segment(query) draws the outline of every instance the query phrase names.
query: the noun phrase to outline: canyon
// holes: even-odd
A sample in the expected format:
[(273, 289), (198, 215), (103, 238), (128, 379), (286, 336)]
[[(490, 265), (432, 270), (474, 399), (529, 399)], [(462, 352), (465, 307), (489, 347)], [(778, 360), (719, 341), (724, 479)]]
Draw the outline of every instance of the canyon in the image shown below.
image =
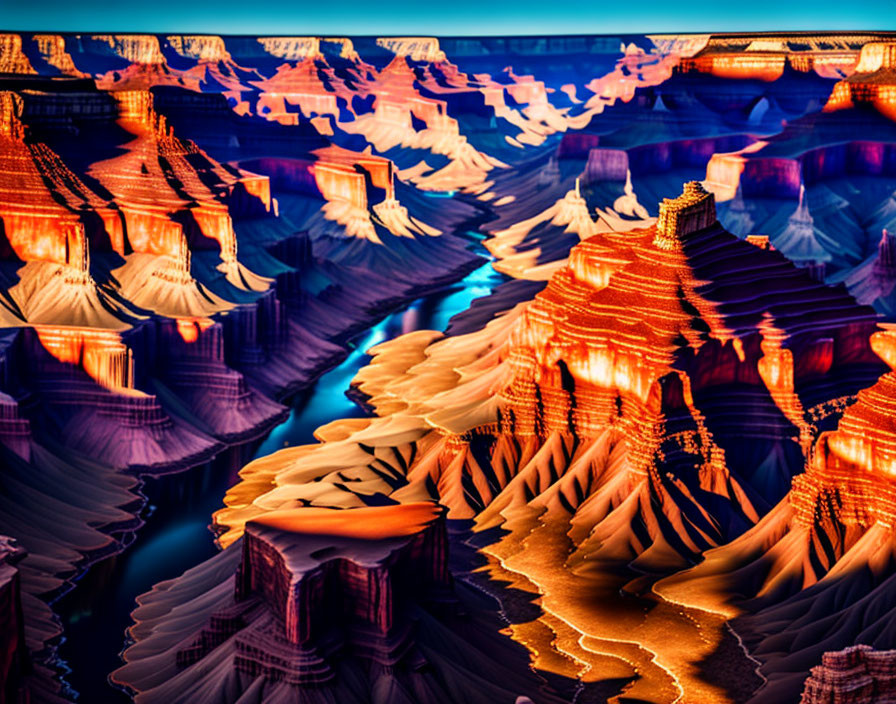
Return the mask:
[(0, 702), (545, 702), (877, 702), (889, 697), (893, 560), (896, 325), (896, 37), (882, 32), (542, 37), (329, 37), (0, 33)]

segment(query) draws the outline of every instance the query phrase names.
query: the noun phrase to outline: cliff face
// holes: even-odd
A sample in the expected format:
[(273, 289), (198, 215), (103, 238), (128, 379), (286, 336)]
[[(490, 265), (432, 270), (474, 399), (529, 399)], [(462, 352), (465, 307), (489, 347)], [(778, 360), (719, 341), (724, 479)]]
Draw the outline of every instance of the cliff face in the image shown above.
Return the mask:
[[(403, 504), (393, 507), (358, 509), (352, 516), (352, 526), (345, 526), (345, 515), (330, 509), (313, 509), (271, 513), (249, 524), (243, 543), (243, 556), (236, 578), (236, 601), (242, 601), (259, 595), (282, 623), (286, 640), (302, 650), (327, 641), (327, 632), (338, 624), (343, 627), (348, 647), (374, 649), (373, 642), (363, 643), (363, 637), (384, 638), (382, 657), (388, 657), (388, 650), (400, 650), (401, 643), (388, 643), (390, 637), (407, 629), (400, 616), (409, 599), (422, 602), (450, 595), (451, 578), (447, 566), (447, 537), (440, 511), (430, 504)], [(327, 559), (316, 561), (315, 554), (325, 554)]]
[[(164, 697), (179, 703), (196, 696), (216, 698), (225, 692), (262, 697), (266, 701), (293, 701), (296, 697), (331, 698), (340, 701), (360, 701), (374, 693), (385, 701), (448, 702), (511, 701), (528, 693), (547, 703), (562, 701), (528, 673), (508, 667), (519, 655), (507, 640), (490, 631), (494, 624), (465, 587), (455, 589), (448, 568), (447, 536), (443, 509), (428, 501), (344, 510), (307, 507), (269, 513), (248, 524), (241, 549), (230, 548), (214, 559), (215, 568), (186, 574), (166, 590), (149, 593), (135, 614), (139, 622), (133, 631), (137, 642), (124, 654), (127, 664), (111, 675), (116, 682), (134, 691), (138, 702)], [(173, 632), (165, 625), (168, 616), (200, 589), (212, 597)], [(214, 673), (226, 667), (226, 682)]]
[(16, 564), (23, 556), (23, 551), (17, 547), (10, 538), (3, 536), (0, 540), (0, 684), (0, 704), (11, 704), (20, 701), (20, 688), (24, 681), (29, 669), (28, 657), (25, 642), (21, 597), (21, 589)]
[[(584, 633), (610, 644), (624, 635), (620, 618), (599, 617), (571, 596), (597, 575), (614, 575), (609, 593), (618, 593), (635, 571), (666, 575), (700, 559), (701, 554), (753, 528), (806, 462), (818, 433), (831, 425), (856, 392), (880, 373), (881, 365), (867, 339), (876, 328), (873, 312), (852, 302), (844, 290), (825, 287), (757, 239), (746, 243), (725, 232), (716, 222), (712, 196), (691, 183), (680, 197), (662, 203), (657, 224), (624, 233), (596, 233), (574, 248), (568, 261), (532, 300), (521, 302), (477, 332), (445, 338), (422, 330), (375, 348), (373, 363), (359, 373), (355, 383), (377, 415), (373, 418), (335, 422), (318, 430), (319, 445), (287, 449), (249, 464), (215, 516), (222, 545), (254, 545), (253, 520), (301, 505), (355, 510), (374, 502), (438, 499), (455, 519), (474, 519), (476, 540), (501, 577), (539, 590), (549, 611), (523, 639), (542, 653), (558, 637), (586, 663), (592, 655), (572, 644)], [(678, 656), (662, 645), (669, 636), (639, 626), (638, 640), (665, 668), (644, 679), (644, 696), (663, 701), (666, 671), (696, 696), (707, 690), (687, 674), (687, 661), (715, 643), (713, 635), (694, 642), (690, 657)], [(284, 585), (279, 566), (265, 580), (280, 604), (300, 603)], [(277, 564), (276, 553), (257, 548), (256, 564)], [(160, 617), (151, 628), (160, 635), (171, 617)], [(158, 686), (147, 678), (140, 687)]]
[(767, 81), (775, 80), (781, 76), (786, 67), (801, 72), (813, 71), (824, 77), (838, 77), (852, 73), (861, 62), (860, 54), (868, 42), (873, 42), (877, 37), (873, 35), (842, 34), (836, 37), (788, 34), (759, 36), (712, 36), (695, 55), (682, 62), (681, 71), (698, 71), (729, 79), (757, 79)]
[(856, 71), (836, 85), (825, 108), (826, 111), (834, 111), (861, 105), (869, 105), (890, 119), (896, 120), (896, 42), (873, 42), (863, 45)]
[[(477, 333), (437, 342), (421, 334), (386, 345), (356, 381), (382, 418), (335, 432), (334, 442), (308, 449), (301, 480), (284, 480), (299, 497), (312, 488), (304, 482), (313, 477), (335, 480), (336, 458), (349, 451), (353, 468), (366, 477), (370, 442), (379, 452), (411, 453), (411, 460), (387, 460), (394, 477), (408, 477), (398, 496), (437, 495), (456, 517), (478, 516), (482, 527), (500, 524), (522, 506), (566, 517), (576, 560), (626, 562), (661, 571), (735, 535), (756, 520), (788, 487), (791, 475), (800, 469), (820, 423), (836, 408), (827, 402), (853, 393), (881, 368), (866, 339), (875, 328), (873, 313), (852, 303), (842, 290), (824, 288), (773, 251), (745, 243), (724, 232), (715, 221), (712, 196), (690, 183), (681, 197), (663, 203), (657, 225), (624, 233), (598, 233), (574, 248), (568, 264), (552, 276), (545, 290)], [(223, 539), (229, 543), (258, 508), (251, 502), (252, 482), (233, 491), (234, 510), (223, 510), (215, 520), (233, 530)], [(272, 478), (292, 464), (292, 451), (246, 469)], [(745, 423), (734, 421), (732, 402), (751, 417), (749, 448), (744, 444)], [(761, 268), (764, 284), (746, 294), (740, 284)], [(340, 489), (335, 494), (354, 506), (353, 492)], [(381, 478), (368, 490), (392, 493)], [(811, 323), (804, 315), (811, 300)]]
[[(893, 605), (888, 589), (893, 573), (893, 490), (894, 432), (891, 409), (896, 397), (896, 376), (891, 370), (871, 387), (859, 392), (857, 401), (846, 409), (836, 430), (820, 434), (804, 473), (795, 477), (789, 495), (751, 530), (731, 544), (707, 553), (704, 564), (660, 583), (655, 589), (665, 598), (742, 615), (733, 624), (761, 665), (769, 684), (756, 696), (794, 697), (805, 678), (804, 663), (816, 661), (823, 653), (861, 642), (885, 650), (894, 642), (885, 624)], [(844, 671), (861, 666), (862, 650), (843, 655), (851, 664), (847, 669), (833, 654), (807, 684), (808, 701), (835, 701), (833, 692), (875, 691), (870, 679)], [(873, 349), (892, 367), (895, 361), (893, 332), (887, 329), (872, 336)], [(803, 640), (809, 632), (820, 633), (819, 637)]]
[(847, 648), (841, 651), (824, 653), (820, 666), (813, 667), (802, 694), (800, 704), (826, 704), (836, 702), (854, 702), (858, 704), (875, 704), (890, 700), (896, 692), (896, 682), (894, 682), (894, 651), (877, 651), (867, 646), (860, 645)]
[[(890, 648), (887, 623), (894, 493), (889, 483), (892, 380), (880, 376), (875, 314), (819, 279), (844, 280), (860, 301), (892, 312), (893, 220), (894, 131), (886, 106), (893, 53), (880, 35), (436, 38), (360, 38), (6, 34), (0, 40), (0, 235), (0, 455), (4, 469), (0, 532), (16, 535), (30, 555), (18, 563), (27, 643), (39, 671), (34, 688), (60, 689), (43, 663), (60, 633), (48, 606), (91, 561), (119, 550), (139, 522), (133, 475), (177, 472), (262, 435), (287, 414), (277, 399), (303, 388), (346, 353), (349, 341), (389, 311), (456, 281), (484, 261), (469, 251), (471, 234), (485, 234), (497, 270), (514, 278), (444, 335), (421, 331), (381, 345), (354, 384), (376, 415), (320, 427), (320, 445), (288, 449), (248, 465), (215, 520), (225, 552), (145, 597), (121, 679), (144, 701), (316, 698), (335, 701), (544, 701), (528, 665), (580, 682), (560, 698), (610, 699), (608, 691), (584, 691), (596, 676), (628, 681), (625, 697), (646, 701), (713, 701), (727, 697), (701, 658), (739, 650), (718, 620), (674, 601), (743, 615), (735, 624), (770, 680), (762, 696), (792, 700), (807, 662), (859, 640)], [(507, 601), (513, 636), (528, 648), (519, 662), (480, 601), (455, 580), (450, 600), (443, 519), (423, 520), (413, 536), (378, 533), (434, 499), (474, 530), (453, 542), (479, 545), (492, 577), (539, 597), (543, 613)], [(652, 580), (703, 560), (702, 567), (656, 587), (669, 603), (648, 593)], [(678, 198), (662, 197), (705, 172), (710, 193), (692, 181)], [(738, 664), (752, 683), (754, 662)]]
[[(0, 41), (0, 126), (0, 440), (7, 480), (0, 495), (0, 532), (14, 535), (29, 552), (21, 567), (22, 614), (35, 672), (26, 689), (57, 694), (63, 689), (51, 665), (61, 630), (47, 603), (66, 591), (89, 564), (122, 549), (139, 525), (140, 497), (132, 492), (135, 474), (158, 475), (186, 470), (235, 445), (258, 439), (288, 414), (278, 399), (305, 387), (347, 353), (346, 341), (394, 308), (461, 277), (482, 262), (459, 236), (478, 209), (465, 203), (435, 203), (401, 181), (390, 158), (331, 145), (302, 115), (302, 128), (314, 131), (314, 140), (296, 139), (290, 122), (242, 120), (238, 97), (250, 93), (271, 109), (270, 92), (285, 88), (291, 73), (302, 104), (283, 102), (283, 112), (310, 110), (315, 100), (340, 113), (325, 70), (262, 73), (239, 65), (222, 38), (139, 35), (4, 35)], [(279, 204), (268, 176), (216, 158), (204, 146), (216, 144), (209, 114), (227, 124), (222, 142), (258, 144), (279, 170), (281, 153), (301, 157), (304, 192), (286, 177), (275, 183)], [(325, 52), (338, 62), (356, 63), (350, 43), (325, 42)], [(168, 118), (171, 112), (196, 140), (186, 139)]]

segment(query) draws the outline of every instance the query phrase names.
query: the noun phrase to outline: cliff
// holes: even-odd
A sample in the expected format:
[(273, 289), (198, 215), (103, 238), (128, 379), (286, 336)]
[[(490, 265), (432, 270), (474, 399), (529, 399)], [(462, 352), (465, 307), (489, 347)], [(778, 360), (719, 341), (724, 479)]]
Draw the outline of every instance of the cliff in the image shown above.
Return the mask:
[(896, 120), (896, 42), (871, 42), (862, 46), (860, 57), (854, 72), (836, 85), (825, 107), (825, 111), (834, 111), (862, 105), (869, 105), (891, 120)]
[[(618, 592), (635, 573), (669, 574), (699, 559), (704, 551), (732, 540), (758, 522), (804, 466), (817, 434), (834, 423), (851, 397), (882, 369), (867, 340), (875, 328), (873, 312), (854, 303), (843, 290), (825, 287), (771, 249), (730, 236), (716, 223), (712, 196), (690, 183), (681, 197), (663, 202), (656, 224), (630, 232), (599, 232), (573, 248), (568, 262), (532, 300), (519, 303), (478, 331), (445, 338), (423, 330), (374, 348), (374, 360), (354, 380), (376, 417), (336, 422), (317, 430), (321, 444), (287, 449), (249, 464), (215, 516), (222, 545), (231, 545), (257, 517), (295, 505), (357, 507), (387, 499), (409, 502), (438, 497), (453, 518), (476, 521), (475, 540), (500, 576), (538, 590), (549, 613), (526, 643), (543, 653), (557, 637), (585, 663), (594, 663), (593, 654), (574, 645), (578, 633), (610, 643), (625, 635), (624, 620), (601, 617), (569, 595), (598, 579), (610, 580), (606, 594)], [(725, 640), (716, 622), (685, 656), (664, 647), (669, 633), (648, 623), (637, 626), (640, 642), (664, 668), (643, 679), (644, 696), (663, 698), (665, 670), (696, 696), (711, 696), (704, 684), (688, 674), (689, 663)], [(763, 271), (762, 286), (755, 285), (755, 271)], [(675, 633), (689, 632), (683, 620)]]
[[(240, 550), (227, 549), (203, 568), (186, 573), (163, 589), (143, 596), (132, 632), (136, 642), (125, 653), (126, 664), (112, 675), (114, 681), (133, 690), (137, 702), (167, 698), (178, 703), (195, 696), (216, 697), (226, 691), (284, 702), (300, 697), (361, 701), (370, 696), (389, 702), (516, 702), (524, 691), (547, 703), (561, 700), (529, 673), (508, 667), (519, 655), (508, 641), (489, 629), (495, 626), (467, 587), (455, 586), (448, 570), (448, 545), (443, 511), (431, 501), (349, 509), (303, 508), (272, 512), (249, 523)], [(205, 589), (208, 598), (172, 631), (168, 625), (171, 616)], [(223, 667), (229, 672), (226, 682), (212, 672)]]
[[(891, 370), (870, 388), (859, 391), (857, 401), (846, 409), (837, 429), (820, 434), (804, 473), (795, 477), (789, 495), (754, 528), (730, 544), (708, 553), (704, 562), (690, 571), (660, 582), (656, 589), (665, 598), (742, 615), (733, 624), (761, 665), (769, 684), (757, 696), (795, 697), (805, 677), (805, 667), (826, 652), (861, 643), (888, 649), (893, 640), (880, 615), (892, 608), (887, 588), (892, 574), (893, 485), (891, 467), (894, 455), (894, 430), (891, 418), (896, 391), (896, 376)], [(887, 329), (872, 336), (873, 349), (892, 367), (895, 361), (893, 332)], [(829, 681), (835, 686), (834, 679), (820, 679), (819, 697)], [(804, 640), (810, 631), (821, 635)]]
[(15, 564), (23, 558), (24, 554), (9, 537), (3, 536), (0, 540), (0, 635), (0, 700), (1, 704), (13, 704), (19, 701), (20, 688), (29, 670), (28, 654), (26, 650), (19, 577)]
[(874, 704), (892, 699), (896, 690), (893, 669), (894, 651), (877, 651), (867, 646), (852, 646), (841, 651), (824, 653), (820, 666), (813, 667), (802, 694), (801, 704), (825, 704), (838, 701)]
[(818, 34), (805, 33), (752, 35), (718, 35), (710, 37), (702, 49), (681, 63), (681, 71), (698, 71), (729, 79), (755, 79), (770, 81), (780, 78), (786, 66), (801, 72), (813, 71), (824, 77), (838, 77), (852, 73), (860, 61), (860, 53), (867, 44), (877, 39), (875, 34), (852, 33)]

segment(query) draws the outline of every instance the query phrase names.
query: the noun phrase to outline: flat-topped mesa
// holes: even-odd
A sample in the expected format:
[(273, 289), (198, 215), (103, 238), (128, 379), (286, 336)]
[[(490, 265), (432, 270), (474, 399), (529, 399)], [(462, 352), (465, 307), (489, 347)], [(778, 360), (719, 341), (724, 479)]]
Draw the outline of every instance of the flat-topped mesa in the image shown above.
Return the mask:
[(813, 667), (804, 687), (800, 704), (885, 704), (896, 700), (896, 650), (882, 651), (876, 650), (867, 645), (857, 645), (838, 651), (823, 653), (821, 665)]
[(231, 56), (222, 37), (209, 35), (172, 35), (165, 38), (178, 55), (201, 62), (215, 62), (231, 60)]
[(17, 74), (35, 74), (37, 73), (24, 53), (22, 47), (22, 40), (20, 35), (11, 33), (0, 33), (0, 73)]
[[(246, 524), (241, 560), (235, 579), (235, 606), (212, 615), (212, 632), (219, 632), (229, 616), (236, 636), (236, 669), (277, 681), (308, 684), (330, 680), (335, 674), (326, 660), (345, 653), (386, 666), (396, 665), (413, 645), (413, 619), (407, 617), (418, 605), (454, 603), (452, 581), (447, 562), (448, 547), (444, 509), (432, 501), (412, 503), (350, 509), (307, 507), (270, 512)], [(206, 630), (199, 639), (176, 655), (180, 666), (189, 665), (205, 656), (214, 637)], [(273, 615), (274, 626), (255, 627), (259, 611)]]
[(150, 65), (162, 65), (166, 63), (158, 38), (154, 35), (148, 34), (144, 35), (92, 35), (90, 39), (108, 45), (117, 56), (128, 61), (133, 64)]
[(679, 70), (709, 73), (721, 78), (775, 80), (781, 77), (786, 66), (801, 72), (815, 71), (821, 77), (836, 78), (852, 71), (859, 58), (859, 53), (864, 44), (880, 39), (883, 34), (825, 34), (785, 33), (775, 35), (769, 34), (760, 38), (749, 34), (712, 36), (698, 53), (682, 60)]
[(316, 37), (260, 37), (256, 39), (268, 54), (289, 61), (299, 61), (311, 57), (317, 57), (321, 55), (320, 39)]
[(871, 42), (863, 46), (861, 52), (859, 62), (856, 68), (856, 74), (869, 74), (884, 69), (896, 69), (896, 42)]
[(862, 47), (859, 63), (854, 73), (836, 84), (824, 109), (830, 111), (852, 108), (862, 104), (872, 106), (890, 119), (896, 120), (896, 42), (871, 42)]
[(445, 52), (440, 49), (439, 40), (434, 37), (390, 37), (376, 39), (377, 45), (390, 51), (399, 56), (403, 56), (419, 62), (434, 62), (446, 60)]
[(65, 38), (58, 34), (37, 34), (32, 36), (32, 40), (36, 45), (43, 60), (49, 65), (55, 68), (63, 75), (69, 76), (84, 77), (88, 75), (76, 68), (71, 56), (66, 47)]
[(681, 237), (708, 227), (716, 222), (715, 200), (713, 194), (706, 191), (698, 181), (685, 183), (683, 194), (673, 199), (664, 199), (660, 206), (656, 229), (654, 244), (661, 249), (672, 249), (680, 245)]
[(390, 159), (378, 156), (354, 152), (335, 146), (329, 146), (313, 151), (316, 160), (312, 167), (315, 182), (322, 195), (328, 200), (339, 199), (347, 200), (357, 208), (366, 209), (369, 201), (367, 185), (368, 179), (371, 186), (386, 193), (383, 200), (394, 199), (394, 166)]

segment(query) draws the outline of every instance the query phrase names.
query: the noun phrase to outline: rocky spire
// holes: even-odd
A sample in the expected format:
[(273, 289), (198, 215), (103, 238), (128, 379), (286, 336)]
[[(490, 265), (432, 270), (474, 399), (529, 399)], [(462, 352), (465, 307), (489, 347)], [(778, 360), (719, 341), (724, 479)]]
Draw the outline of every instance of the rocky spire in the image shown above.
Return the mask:
[(67, 280), (74, 282), (86, 283), (91, 282), (89, 271), (89, 256), (88, 243), (83, 223), (77, 222), (66, 228), (65, 259), (66, 263), (70, 269), (68, 273)]
[(825, 262), (831, 260), (831, 254), (818, 242), (815, 231), (814, 221), (810, 213), (806, 196), (805, 186), (801, 183), (798, 206), (788, 220), (788, 224), (782, 233), (776, 238), (775, 243), (776, 248), (797, 264), (811, 264)]
[(698, 180), (684, 184), (683, 194), (673, 199), (664, 199), (661, 205), (656, 227), (657, 231), (653, 244), (662, 249), (671, 249), (679, 245), (681, 236), (706, 228), (716, 222), (715, 201), (713, 195), (705, 190)]
[(891, 281), (896, 280), (896, 241), (896, 235), (889, 233), (887, 229), (883, 229), (881, 239), (878, 245), (878, 255), (873, 268), (873, 276)]
[(20, 118), (22, 107), (22, 99), (18, 94), (8, 91), (0, 91), (0, 136), (6, 136), (20, 141), (24, 136), (24, 128)]

